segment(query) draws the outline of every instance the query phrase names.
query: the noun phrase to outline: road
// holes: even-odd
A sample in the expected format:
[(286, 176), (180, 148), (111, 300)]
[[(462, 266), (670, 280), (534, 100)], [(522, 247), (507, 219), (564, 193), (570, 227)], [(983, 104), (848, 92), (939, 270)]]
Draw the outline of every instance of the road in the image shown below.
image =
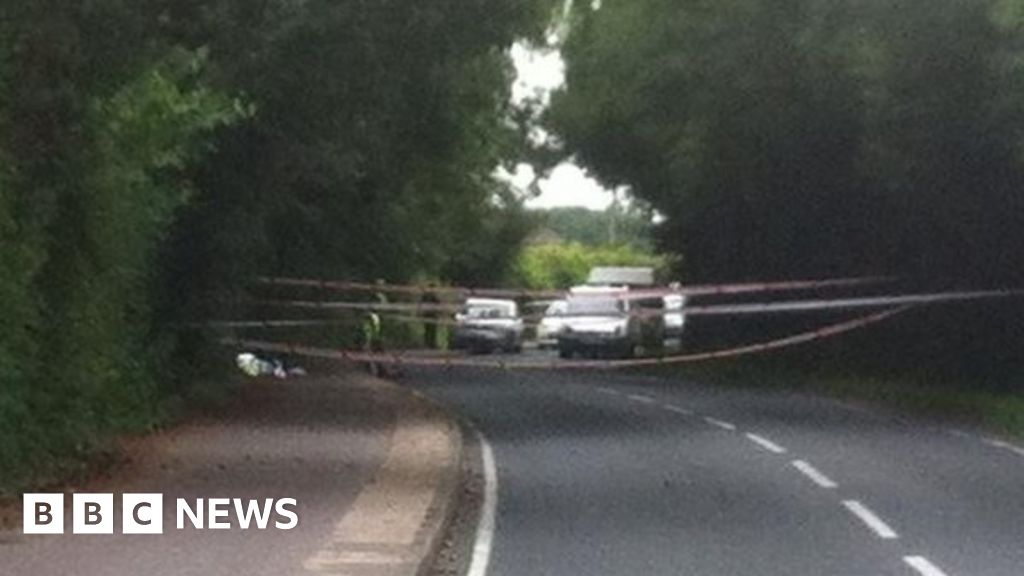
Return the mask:
[(881, 575), (1014, 576), (1024, 575), (1024, 450), (1011, 444), (817, 397), (747, 389), (727, 389), (624, 373), (564, 371), (508, 371), (467, 369), (420, 369), (409, 373), (406, 381), (451, 406), (479, 429), (493, 449), (497, 465), (497, 521), (490, 553), (489, 576), (649, 575), (766, 576), (877, 576)]

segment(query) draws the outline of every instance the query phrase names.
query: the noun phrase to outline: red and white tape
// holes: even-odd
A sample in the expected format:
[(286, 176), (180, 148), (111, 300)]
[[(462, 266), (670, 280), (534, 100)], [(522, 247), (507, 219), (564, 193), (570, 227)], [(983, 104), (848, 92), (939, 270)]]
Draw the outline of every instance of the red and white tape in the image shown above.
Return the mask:
[[(1024, 296), (1024, 290), (1009, 289), (1005, 290), (960, 291), (929, 293), (874, 296), (866, 297), (704, 305), (692, 305), (676, 310), (654, 309), (638, 309), (621, 315), (648, 317), (680, 314), (692, 316), (743, 315), (792, 313), (828, 310), (842, 310), (936, 304), (968, 301), (1002, 299)], [(263, 301), (258, 303), (269, 306), (332, 310), (375, 311), (379, 313), (453, 313), (463, 307), (459, 305), (406, 303), (326, 302), (304, 301)], [(398, 321), (453, 325), (458, 323), (451, 318), (440, 318), (433, 315), (414, 316), (398, 314), (388, 317)], [(525, 320), (535, 322), (543, 318), (544, 314), (529, 314), (521, 317)], [(587, 314), (562, 314), (562, 318), (570, 318)], [(293, 321), (292, 325), (299, 325), (300, 321)]]
[[(558, 299), (564, 297), (570, 292), (563, 290), (540, 290), (497, 288), (479, 288), (455, 286), (430, 286), (407, 284), (375, 283), (275, 277), (261, 277), (256, 280), (263, 285), (317, 288), (336, 291), (371, 292), (419, 295), (427, 293), (460, 297), (478, 296), (486, 297)], [(894, 277), (870, 276), (811, 280), (710, 284), (633, 290), (631, 294), (642, 297), (672, 294), (688, 295), (741, 294), (763, 292), (774, 292), (874, 285), (892, 281)]]
[(251, 350), (368, 363), (391, 364), (411, 366), (466, 367), (528, 370), (545, 369), (612, 369), (645, 366), (689, 363), (754, 354), (793, 346), (831, 337), (875, 324), (913, 308), (909, 306), (903, 306), (781, 338), (737, 347), (695, 353), (622, 360), (605, 360), (573, 361), (553, 359), (540, 361), (470, 358), (448, 354), (440, 356), (423, 356), (407, 353), (368, 353), (359, 351), (337, 350), (294, 344), (242, 339), (223, 339), (224, 344)]

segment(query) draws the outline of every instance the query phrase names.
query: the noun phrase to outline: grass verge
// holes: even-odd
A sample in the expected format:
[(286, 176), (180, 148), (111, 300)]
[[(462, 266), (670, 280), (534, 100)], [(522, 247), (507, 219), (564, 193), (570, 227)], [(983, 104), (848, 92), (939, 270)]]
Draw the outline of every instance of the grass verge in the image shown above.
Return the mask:
[(995, 388), (990, 382), (941, 379), (922, 373), (899, 371), (884, 373), (835, 365), (819, 365), (812, 369), (803, 368), (793, 363), (760, 358), (748, 358), (682, 367), (660, 367), (652, 370), (659, 376), (683, 378), (718, 385), (747, 388), (790, 390), (861, 402), (909, 414), (983, 428), (994, 433), (1024, 438), (1024, 395), (1005, 386)]

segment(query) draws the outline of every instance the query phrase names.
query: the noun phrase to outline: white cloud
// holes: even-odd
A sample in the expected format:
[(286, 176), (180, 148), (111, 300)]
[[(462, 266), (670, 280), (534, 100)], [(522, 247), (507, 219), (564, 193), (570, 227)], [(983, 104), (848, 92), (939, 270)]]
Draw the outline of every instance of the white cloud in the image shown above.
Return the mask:
[(570, 163), (563, 163), (556, 167), (547, 178), (539, 181), (540, 195), (527, 201), (526, 206), (532, 208), (545, 208), (575, 206), (580, 206), (595, 210), (604, 210), (613, 202), (613, 195), (611, 191), (601, 186), (597, 181), (590, 177), (577, 165)]
[(527, 100), (536, 100), (545, 106), (550, 102), (550, 96), (553, 91), (564, 85), (565, 77), (565, 65), (560, 53), (557, 49), (547, 48), (533, 48), (517, 41), (512, 47), (510, 53), (516, 69), (517, 75), (512, 87), (512, 103), (518, 105)]
[[(541, 179), (537, 184), (541, 193), (537, 196), (531, 196), (530, 186), (535, 179), (535, 170), (528, 164), (519, 164), (513, 173), (500, 167), (495, 173), (495, 177), (510, 183), (520, 195), (528, 198), (525, 202), (526, 208), (539, 209), (558, 207), (583, 207), (593, 210), (606, 210), (613, 201), (613, 193), (602, 186), (577, 165), (566, 162), (555, 167), (548, 177)], [(620, 201), (628, 202), (626, 188), (621, 188), (619, 196)]]

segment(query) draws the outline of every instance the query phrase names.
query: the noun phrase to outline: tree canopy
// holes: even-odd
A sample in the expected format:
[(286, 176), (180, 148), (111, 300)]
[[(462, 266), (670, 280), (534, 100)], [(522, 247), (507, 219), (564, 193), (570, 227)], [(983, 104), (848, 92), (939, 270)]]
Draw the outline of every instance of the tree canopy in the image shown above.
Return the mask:
[(568, 242), (575, 242), (588, 246), (618, 245), (623, 244), (646, 250), (651, 249), (652, 217), (648, 210), (631, 206), (624, 207), (614, 204), (602, 212), (582, 207), (562, 207), (531, 211), (538, 229), (549, 230)]
[(567, 88), (555, 96), (546, 121), (583, 164), (610, 186), (625, 184), (667, 218), (658, 234), (661, 247), (685, 255), (685, 274), (704, 280), (884, 273), (985, 283), (1019, 282), (1024, 274), (1024, 256), (1016, 248), (1024, 238), (1024, 208), (1020, 190), (1022, 167), (1021, 3), (1016, 0), (922, 0), (854, 3), (831, 0), (609, 0), (589, 8), (576, 3), (565, 48)]
[(240, 292), (260, 273), (402, 280), (421, 276), (480, 283), (500, 280), (529, 226), (516, 197), (491, 174), (524, 147), (508, 97), (511, 69), (507, 51), (515, 39), (542, 36), (555, 3), (544, 0), (392, 0), (366, 3), (353, 0), (100, 0), (88, 2), (0, 0), (0, 265), (0, 452), (0, 490), (17, 486), (34, 474), (57, 473), (64, 456), (91, 452), (109, 433), (157, 424), (192, 390), (207, 390), (202, 367), (204, 335), (193, 324), (238, 312)]

